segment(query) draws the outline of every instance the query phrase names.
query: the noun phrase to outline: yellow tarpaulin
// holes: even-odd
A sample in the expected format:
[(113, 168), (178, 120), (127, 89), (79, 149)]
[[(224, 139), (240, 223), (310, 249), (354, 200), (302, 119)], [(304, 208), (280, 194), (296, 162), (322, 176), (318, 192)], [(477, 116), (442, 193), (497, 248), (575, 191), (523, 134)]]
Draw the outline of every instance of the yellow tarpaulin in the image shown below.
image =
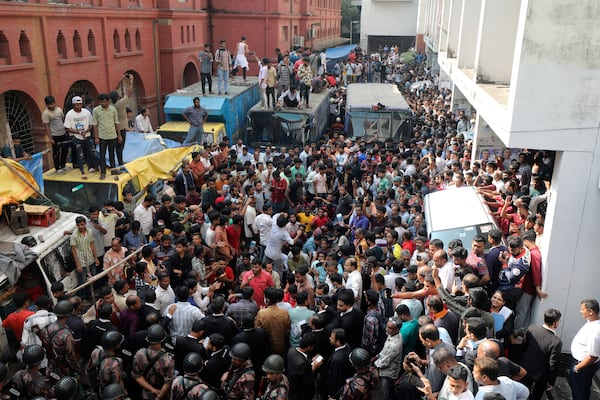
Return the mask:
[(201, 146), (195, 145), (194, 146), (166, 149), (156, 153), (139, 158), (126, 164), (125, 167), (131, 175), (138, 175), (140, 187), (145, 187), (150, 181), (155, 182), (159, 179), (167, 179), (172, 178), (174, 172), (180, 166), (179, 162), (193, 151), (199, 151)]
[[(18, 162), (4, 157), (0, 163), (0, 216), (2, 213), (2, 206), (10, 204), (18, 204), (37, 194), (34, 188), (39, 191), (39, 186), (31, 174)], [(33, 188), (27, 184), (28, 182)], [(23, 178), (22, 180), (19, 175)]]

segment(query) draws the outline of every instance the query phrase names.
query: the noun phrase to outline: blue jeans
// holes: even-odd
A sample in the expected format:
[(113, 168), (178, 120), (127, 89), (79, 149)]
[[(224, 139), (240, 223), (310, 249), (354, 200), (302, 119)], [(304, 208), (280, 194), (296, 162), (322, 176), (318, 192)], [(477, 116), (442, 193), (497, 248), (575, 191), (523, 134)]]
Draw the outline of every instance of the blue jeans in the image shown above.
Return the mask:
[(222, 92), (222, 87), (224, 84), (224, 92), (227, 94), (228, 90), (229, 70), (218, 68), (217, 90), (220, 95)]
[(203, 125), (198, 125), (200, 126), (190, 126), (190, 128), (183, 143), (183, 145), (185, 145), (196, 142), (196, 143), (201, 144), (203, 137), (204, 134)]
[(84, 163), (86, 159), (84, 156), (84, 153), (87, 157), (88, 169), (93, 168), (98, 169), (98, 160), (96, 151), (96, 147), (94, 143), (93, 138), (91, 136), (83, 140), (78, 139), (74, 137), (73, 140), (74, 150), (77, 164), (82, 174), (84, 173)]

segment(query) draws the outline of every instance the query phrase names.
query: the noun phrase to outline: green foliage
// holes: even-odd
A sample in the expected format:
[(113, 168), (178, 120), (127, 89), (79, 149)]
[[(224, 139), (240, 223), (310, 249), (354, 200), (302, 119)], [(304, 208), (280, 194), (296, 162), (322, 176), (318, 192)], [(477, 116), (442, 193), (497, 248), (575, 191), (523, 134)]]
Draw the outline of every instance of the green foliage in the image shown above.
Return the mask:
[(352, 5), (352, 0), (341, 0), (342, 27), (349, 26), (351, 21), (355, 21), (360, 19), (360, 12), (357, 7)]
[(415, 61), (415, 52), (413, 51), (408, 51), (400, 54), (400, 59), (401, 63), (406, 64), (414, 63)]

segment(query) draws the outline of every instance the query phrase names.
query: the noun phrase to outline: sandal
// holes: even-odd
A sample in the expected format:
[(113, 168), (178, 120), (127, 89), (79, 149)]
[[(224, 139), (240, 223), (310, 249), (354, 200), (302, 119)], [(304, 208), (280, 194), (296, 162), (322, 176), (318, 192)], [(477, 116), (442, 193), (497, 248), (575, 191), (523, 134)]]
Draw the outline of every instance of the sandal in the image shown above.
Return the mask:
[(88, 179), (88, 178), (86, 174), (82, 174), (82, 179)]

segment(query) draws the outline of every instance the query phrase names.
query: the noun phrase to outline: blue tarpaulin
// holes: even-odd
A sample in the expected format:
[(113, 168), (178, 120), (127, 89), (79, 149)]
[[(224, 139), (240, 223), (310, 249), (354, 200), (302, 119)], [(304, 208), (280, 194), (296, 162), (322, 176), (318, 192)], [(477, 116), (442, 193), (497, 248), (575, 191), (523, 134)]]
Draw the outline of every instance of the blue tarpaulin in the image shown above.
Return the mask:
[[(180, 147), (182, 143), (168, 139), (164, 139), (156, 134), (147, 134), (135, 132), (127, 132), (125, 145), (123, 153), (123, 158), (124, 164), (146, 155), (153, 154), (168, 148)], [(107, 153), (106, 161), (107, 166), (109, 161)]]
[(349, 45), (345, 45), (326, 49), (327, 64), (328, 72), (332, 68), (337, 61), (347, 59), (351, 51), (355, 49), (358, 45), (351, 44)]
[(39, 152), (41, 153), (36, 153), (32, 154), (32, 160), (21, 160), (20, 163), (33, 177), (39, 186), (42, 193), (44, 192), (43, 169), (43, 153)]

